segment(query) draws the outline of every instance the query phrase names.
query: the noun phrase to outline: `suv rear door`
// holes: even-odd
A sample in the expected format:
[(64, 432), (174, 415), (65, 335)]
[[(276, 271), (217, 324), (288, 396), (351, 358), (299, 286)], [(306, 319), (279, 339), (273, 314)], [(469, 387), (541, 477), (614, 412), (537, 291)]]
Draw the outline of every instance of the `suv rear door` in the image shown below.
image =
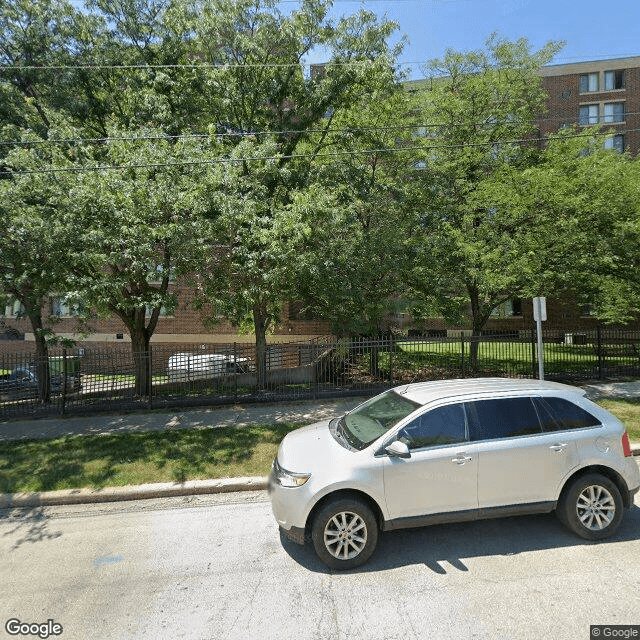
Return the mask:
[(468, 403), (468, 414), (470, 418), (470, 439), (478, 445), (478, 501), (480, 509), (532, 503), (552, 503), (556, 498), (556, 488), (569, 471), (579, 463), (575, 441), (557, 432), (544, 432), (533, 397), (527, 396), (502, 398), (477, 400)]

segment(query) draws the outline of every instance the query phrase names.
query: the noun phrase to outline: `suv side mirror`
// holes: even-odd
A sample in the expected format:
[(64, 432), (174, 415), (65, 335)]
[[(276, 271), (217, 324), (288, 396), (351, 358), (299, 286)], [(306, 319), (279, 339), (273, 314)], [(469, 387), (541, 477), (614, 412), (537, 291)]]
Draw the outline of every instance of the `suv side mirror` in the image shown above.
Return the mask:
[(388, 455), (392, 457), (407, 458), (411, 457), (408, 446), (403, 442), (396, 440), (386, 447), (385, 446), (385, 451)]

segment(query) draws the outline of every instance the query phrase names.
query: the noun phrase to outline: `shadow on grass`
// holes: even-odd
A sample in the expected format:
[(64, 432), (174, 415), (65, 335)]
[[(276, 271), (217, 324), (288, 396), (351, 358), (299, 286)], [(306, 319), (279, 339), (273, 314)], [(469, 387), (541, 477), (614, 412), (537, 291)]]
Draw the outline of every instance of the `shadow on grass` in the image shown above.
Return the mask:
[[(266, 465), (265, 469), (259, 468), (260, 474), (267, 474), (269, 461), (252, 460), (262, 445), (272, 445), (274, 449), (284, 436), (299, 425), (280, 424), (236, 427), (193, 429), (87, 436), (73, 436), (50, 440), (9, 441), (0, 443), (0, 492), (39, 491), (84, 487), (100, 488), (110, 485), (164, 481), (182, 481), (195, 477), (222, 477), (226, 468), (232, 467), (234, 475), (256, 475), (256, 464)], [(144, 478), (145, 469), (153, 471), (153, 478)]]

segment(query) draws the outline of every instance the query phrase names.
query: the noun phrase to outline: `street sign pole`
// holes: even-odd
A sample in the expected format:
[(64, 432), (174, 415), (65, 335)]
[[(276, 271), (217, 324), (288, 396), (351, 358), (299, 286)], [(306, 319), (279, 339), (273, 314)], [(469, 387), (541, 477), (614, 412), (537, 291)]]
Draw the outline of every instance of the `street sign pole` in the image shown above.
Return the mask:
[(537, 297), (533, 299), (533, 308), (534, 320), (536, 321), (537, 339), (538, 367), (539, 379), (544, 381), (544, 357), (542, 333), (542, 322), (547, 320), (546, 307), (546, 297)]

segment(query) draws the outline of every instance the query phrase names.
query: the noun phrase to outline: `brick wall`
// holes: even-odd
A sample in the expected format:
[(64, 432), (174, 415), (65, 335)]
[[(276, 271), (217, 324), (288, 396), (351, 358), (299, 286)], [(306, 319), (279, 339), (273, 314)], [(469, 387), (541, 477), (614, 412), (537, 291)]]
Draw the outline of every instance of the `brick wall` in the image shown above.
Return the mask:
[[(597, 104), (602, 105), (606, 102), (624, 102), (626, 115), (624, 123), (614, 124), (605, 123), (610, 131), (625, 134), (624, 146), (635, 156), (640, 150), (640, 131), (632, 131), (640, 127), (640, 58), (632, 58), (625, 60), (614, 60), (553, 66), (544, 68), (540, 72), (543, 77), (542, 85), (549, 95), (547, 103), (548, 111), (547, 115), (539, 121), (539, 127), (542, 138), (566, 125), (578, 123), (580, 105)], [(604, 71), (625, 69), (625, 89), (604, 91)], [(580, 75), (585, 73), (598, 73), (600, 80), (598, 92), (580, 93)]]
[[(253, 341), (252, 335), (238, 334), (238, 329), (222, 317), (214, 325), (204, 320), (212, 315), (211, 308), (206, 307), (201, 311), (194, 309), (190, 303), (192, 298), (187, 287), (176, 288), (179, 304), (172, 316), (160, 317), (153, 338), (153, 342), (215, 342), (224, 337), (224, 342), (242, 341)], [(97, 318), (87, 321), (84, 327), (74, 317), (63, 317), (47, 324), (57, 335), (77, 338), (79, 343), (118, 342), (128, 343), (129, 335), (125, 325), (116, 315), (109, 318)], [(281, 316), (281, 320), (273, 329), (272, 335), (276, 341), (293, 337), (327, 335), (332, 330), (329, 323), (318, 319), (308, 320), (297, 318), (295, 313), (289, 313), (289, 305), (285, 303)], [(30, 343), (32, 329), (28, 318), (3, 318), (6, 327), (15, 329), (28, 338), (22, 344)], [(0, 353), (5, 349), (4, 343), (14, 342), (7, 340), (0, 340)], [(89, 334), (83, 339), (77, 335), (83, 331)]]

